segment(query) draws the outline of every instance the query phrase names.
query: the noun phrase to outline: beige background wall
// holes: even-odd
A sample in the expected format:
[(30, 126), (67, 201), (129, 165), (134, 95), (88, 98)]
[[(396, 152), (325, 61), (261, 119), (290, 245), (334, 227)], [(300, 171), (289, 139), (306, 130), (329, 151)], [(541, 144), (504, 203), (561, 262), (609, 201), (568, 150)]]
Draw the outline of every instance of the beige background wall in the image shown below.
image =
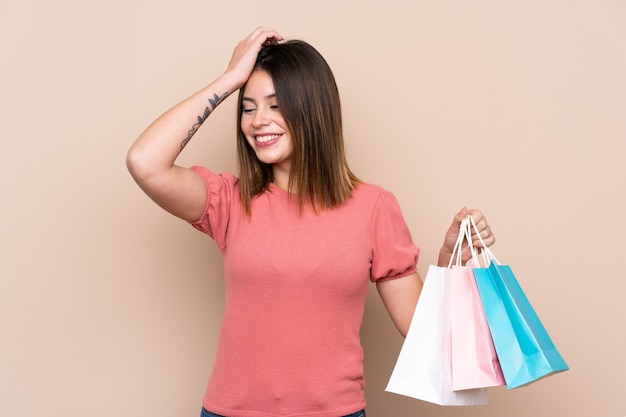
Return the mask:
[[(258, 24), (277, 27), (286, 37), (307, 39), (325, 55), (336, 73), (343, 99), (349, 157), (354, 170), (363, 178), (391, 189), (398, 197), (417, 243), (422, 247), (421, 273), (434, 261), (444, 232), (453, 214), (463, 205), (482, 208), (499, 238), (493, 252), (502, 261), (511, 265), (572, 370), (518, 390), (490, 389), (490, 406), (478, 408), (444, 408), (383, 392), (401, 343), (372, 287), (362, 333), (366, 354), (368, 412), (372, 417), (407, 416), (626, 416), (624, 233), (626, 173), (626, 4), (622, 0), (436, 1), (242, 1), (38, 0), (0, 0), (0, 190), (0, 416), (197, 416), (213, 358), (223, 302), (220, 257), (211, 240), (163, 212), (144, 196), (125, 171), (124, 155), (132, 140), (161, 112), (211, 80), (224, 69), (234, 45)], [(202, 163), (218, 170), (233, 170), (234, 100), (229, 100), (215, 113), (184, 152), (183, 163)]]

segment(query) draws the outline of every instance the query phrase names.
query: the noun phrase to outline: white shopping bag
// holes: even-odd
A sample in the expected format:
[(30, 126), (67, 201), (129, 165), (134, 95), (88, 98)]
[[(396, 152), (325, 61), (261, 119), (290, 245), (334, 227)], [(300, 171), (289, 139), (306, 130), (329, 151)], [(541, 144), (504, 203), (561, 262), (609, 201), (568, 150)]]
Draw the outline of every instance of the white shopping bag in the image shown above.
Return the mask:
[(453, 391), (452, 386), (451, 322), (449, 300), (446, 294), (446, 281), (451, 268), (430, 265), (421, 294), (404, 343), (387, 386), (386, 391), (441, 405), (484, 405), (488, 403), (486, 390), (482, 388)]

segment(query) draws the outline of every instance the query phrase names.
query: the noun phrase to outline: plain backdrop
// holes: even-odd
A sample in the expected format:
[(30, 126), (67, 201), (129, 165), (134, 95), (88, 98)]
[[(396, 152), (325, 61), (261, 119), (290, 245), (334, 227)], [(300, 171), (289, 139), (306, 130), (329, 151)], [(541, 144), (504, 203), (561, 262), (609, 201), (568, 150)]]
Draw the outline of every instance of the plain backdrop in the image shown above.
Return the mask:
[[(362, 328), (369, 417), (455, 416), (510, 416), (622, 417), (626, 415), (625, 302), (624, 256), (626, 168), (626, 4), (623, 0), (433, 1), (260, 1), (0, 0), (0, 191), (0, 417), (134, 416), (141, 417), (197, 416), (213, 361), (224, 301), (221, 259), (213, 240), (159, 209), (142, 193), (125, 170), (125, 153), (132, 142), (153, 119), (224, 71), (235, 44), (258, 25), (276, 27), (285, 37), (305, 39), (320, 50), (335, 72), (342, 98), (348, 155), (352, 168), (362, 179), (382, 185), (395, 194), (422, 254), (418, 265), (422, 276), (435, 260), (444, 234), (455, 212), (465, 205), (483, 209), (498, 238), (493, 250), (500, 261), (510, 265), (571, 370), (520, 389), (489, 388), (489, 406), (446, 408), (383, 392), (402, 343), (372, 285)], [(203, 164), (217, 171), (234, 171), (235, 99), (229, 99), (213, 114), (186, 149), (180, 164)]]

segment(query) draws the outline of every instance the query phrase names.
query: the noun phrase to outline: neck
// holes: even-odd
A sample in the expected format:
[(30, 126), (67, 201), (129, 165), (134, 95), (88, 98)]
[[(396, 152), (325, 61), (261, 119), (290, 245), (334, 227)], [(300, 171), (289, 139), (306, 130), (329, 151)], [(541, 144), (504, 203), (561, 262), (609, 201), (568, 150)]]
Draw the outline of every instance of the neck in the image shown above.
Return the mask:
[(273, 165), (273, 181), (275, 185), (287, 191), (289, 187), (289, 170), (282, 169), (281, 166)]

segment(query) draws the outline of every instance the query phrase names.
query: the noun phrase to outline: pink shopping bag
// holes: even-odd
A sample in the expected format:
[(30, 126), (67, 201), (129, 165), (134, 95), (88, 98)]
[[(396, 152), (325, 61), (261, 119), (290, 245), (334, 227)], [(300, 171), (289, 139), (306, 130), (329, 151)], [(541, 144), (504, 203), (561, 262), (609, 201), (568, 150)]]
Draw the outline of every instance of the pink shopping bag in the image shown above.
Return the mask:
[[(483, 306), (473, 272), (473, 266), (480, 267), (479, 259), (473, 246), (471, 218), (469, 215), (461, 224), (457, 247), (456, 258), (451, 257), (449, 265), (451, 269), (447, 290), (450, 301), (452, 373), (453, 390), (461, 390), (505, 385), (505, 381), (496, 352)], [(462, 266), (461, 254), (462, 242), (466, 242), (471, 251), (472, 260), (467, 266)], [(483, 255), (483, 260), (487, 263), (487, 258)], [(452, 266), (453, 260), (457, 264)]]
[(505, 381), (495, 349), (487, 321), (471, 266), (453, 266), (447, 288), (450, 294), (451, 308), (451, 343), (452, 365), (452, 385), (454, 390), (461, 390), (505, 385)]

